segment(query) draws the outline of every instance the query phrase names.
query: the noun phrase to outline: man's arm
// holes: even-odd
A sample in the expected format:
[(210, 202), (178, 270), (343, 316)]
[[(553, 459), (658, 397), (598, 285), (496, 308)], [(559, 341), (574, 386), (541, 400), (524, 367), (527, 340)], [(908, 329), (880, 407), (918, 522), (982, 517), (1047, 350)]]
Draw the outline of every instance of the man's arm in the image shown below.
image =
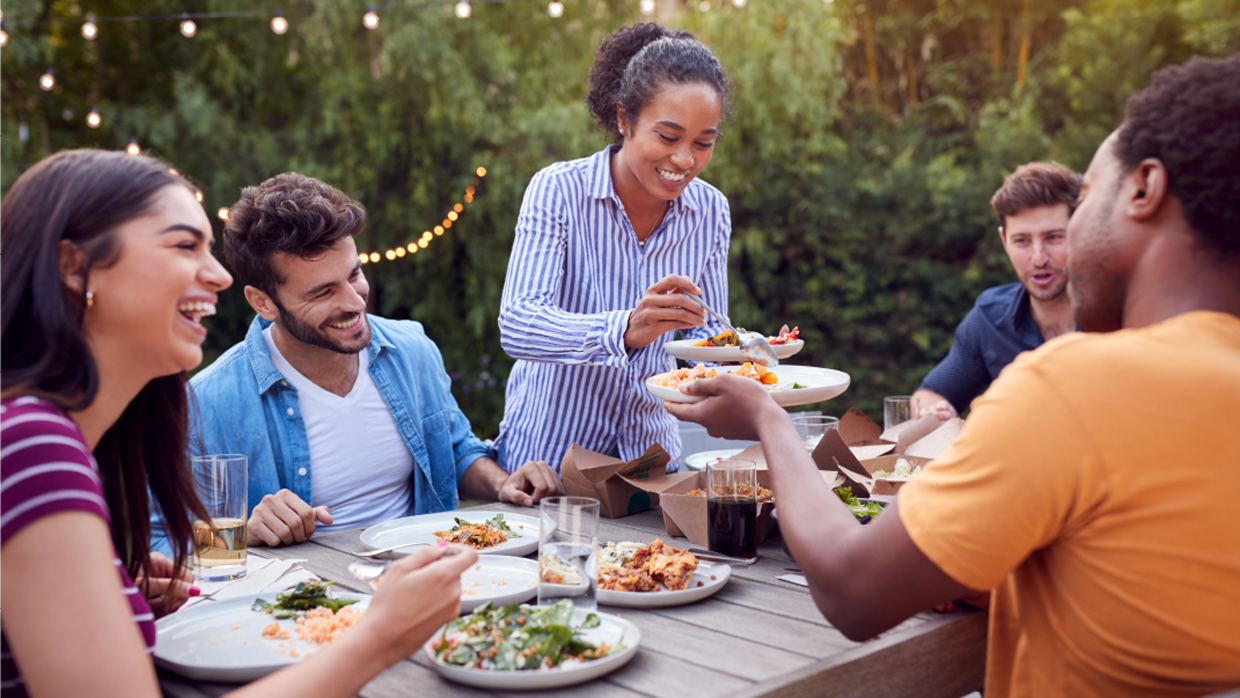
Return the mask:
[(488, 457), (481, 457), (474, 461), (465, 472), (458, 486), (458, 493), (463, 498), (507, 502), (523, 506), (535, 506), (543, 497), (564, 495), (565, 491), (559, 476), (543, 461), (529, 461), (509, 475), (496, 461)]
[[(947, 401), (957, 415), (964, 412), (975, 398), (985, 392), (991, 382), (991, 377), (983, 358), (980, 342), (985, 321), (979, 309), (974, 307), (956, 329), (954, 344), (946, 357), (927, 374), (917, 392), (931, 393)], [(922, 403), (923, 408), (928, 403)]]

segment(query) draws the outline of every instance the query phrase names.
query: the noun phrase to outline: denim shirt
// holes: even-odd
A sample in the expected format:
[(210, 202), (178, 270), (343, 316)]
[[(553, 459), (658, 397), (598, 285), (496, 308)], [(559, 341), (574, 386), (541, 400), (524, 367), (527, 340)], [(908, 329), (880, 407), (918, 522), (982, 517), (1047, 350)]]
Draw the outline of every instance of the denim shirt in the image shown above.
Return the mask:
[[(190, 381), (190, 454), (240, 454), (247, 455), (249, 512), (266, 496), (286, 487), (313, 507), (310, 453), (298, 393), (275, 367), (262, 333), (269, 322), (256, 317), (243, 342), (234, 346)], [(470, 424), (454, 400), (440, 352), (418, 322), (389, 320), (370, 315), (369, 372), (389, 409), (405, 444), (413, 456), (413, 497), (408, 515), (454, 510), (458, 503), (457, 487), (467, 469), (480, 457), (491, 455), (487, 446), (472, 433)], [(152, 521), (152, 550), (173, 555), (157, 511)], [(368, 477), (365, 444), (359, 444), (356, 469), (358, 479)]]

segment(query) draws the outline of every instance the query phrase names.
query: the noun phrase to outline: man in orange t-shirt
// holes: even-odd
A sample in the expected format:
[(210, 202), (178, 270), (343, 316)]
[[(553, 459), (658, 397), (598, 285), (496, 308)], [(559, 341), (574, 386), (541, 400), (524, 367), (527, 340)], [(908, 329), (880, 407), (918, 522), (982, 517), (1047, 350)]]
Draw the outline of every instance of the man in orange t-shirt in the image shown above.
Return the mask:
[(993, 587), (985, 696), (1194, 696), (1240, 686), (1240, 80), (1239, 54), (1226, 59), (1199, 59), (1155, 74), (1152, 85), (1129, 100), (1126, 121), (1101, 145), (1085, 177), (1079, 207), (1068, 225), (1070, 290), (1081, 334), (1065, 335), (1017, 358), (973, 405), (971, 419), (952, 447), (902, 489), (897, 502), (869, 526), (860, 527), (821, 480), (785, 414), (756, 383), (726, 376), (687, 384), (681, 391), (709, 398), (694, 405), (667, 405), (676, 416), (705, 424), (712, 435), (763, 440), (785, 541), (806, 574), (815, 602), (828, 619), (851, 638), (868, 638), (937, 603)]

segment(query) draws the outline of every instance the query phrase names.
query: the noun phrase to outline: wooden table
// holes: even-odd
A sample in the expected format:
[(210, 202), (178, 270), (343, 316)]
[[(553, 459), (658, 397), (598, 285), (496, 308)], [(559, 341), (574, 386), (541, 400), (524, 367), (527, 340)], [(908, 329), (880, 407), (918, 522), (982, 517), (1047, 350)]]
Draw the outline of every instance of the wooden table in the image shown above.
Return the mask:
[[(600, 610), (625, 617), (639, 627), (644, 637), (636, 657), (624, 667), (600, 679), (574, 687), (538, 693), (571, 698), (665, 698), (669, 696), (728, 698), (827, 696), (916, 696), (924, 698), (959, 698), (983, 686), (987, 614), (970, 610), (946, 614), (923, 612), (871, 641), (852, 643), (822, 618), (806, 588), (776, 579), (795, 566), (776, 532), (759, 547), (760, 562), (746, 568), (734, 567), (732, 580), (714, 597), (686, 606), (646, 610), (602, 606)], [(368, 591), (345, 571), (359, 549), (360, 528), (317, 535), (305, 543), (282, 548), (257, 548), (259, 554), (306, 559), (305, 568), (354, 591)], [(359, 693), (366, 698), (446, 697), (504, 695), (449, 683), (437, 676), (420, 653), (377, 676)], [(648, 541), (666, 534), (661, 513), (656, 509), (614, 520), (600, 520), (600, 541)], [(188, 681), (161, 669), (159, 677), (165, 696), (196, 698), (226, 694), (230, 685)], [(487, 505), (488, 509), (528, 514), (530, 510), (507, 505)], [(684, 547), (684, 538), (668, 541)]]

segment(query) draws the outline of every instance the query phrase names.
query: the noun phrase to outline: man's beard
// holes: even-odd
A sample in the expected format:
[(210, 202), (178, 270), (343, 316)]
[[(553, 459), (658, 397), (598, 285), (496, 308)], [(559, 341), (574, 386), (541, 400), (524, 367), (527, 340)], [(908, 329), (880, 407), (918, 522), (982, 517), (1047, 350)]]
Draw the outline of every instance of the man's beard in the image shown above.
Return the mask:
[(1048, 302), (1056, 300), (1060, 297), (1067, 291), (1069, 280), (1068, 275), (1064, 269), (1056, 268), (1052, 270), (1059, 277), (1058, 282), (1055, 286), (1048, 288), (1042, 288), (1038, 287), (1033, 283), (1032, 276), (1026, 281), (1021, 282), (1030, 297), (1042, 302)]
[[(356, 348), (345, 345), (332, 337), (321, 327), (316, 327), (304, 322), (299, 318), (288, 311), (277, 301), (275, 303), (281, 324), (285, 331), (295, 339), (303, 343), (315, 346), (339, 353), (351, 355), (356, 354), (368, 346), (370, 339), (370, 331), (367, 319), (363, 312), (360, 338), (364, 339)], [(331, 323), (338, 323), (348, 319), (348, 315), (327, 320)]]

